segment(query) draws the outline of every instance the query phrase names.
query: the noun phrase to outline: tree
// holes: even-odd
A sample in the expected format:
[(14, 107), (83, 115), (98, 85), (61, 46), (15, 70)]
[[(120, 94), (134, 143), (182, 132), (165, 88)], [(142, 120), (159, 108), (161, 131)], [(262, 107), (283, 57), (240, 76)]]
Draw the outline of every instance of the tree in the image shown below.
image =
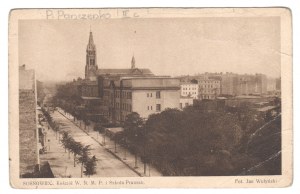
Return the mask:
[(95, 156), (95, 154), (92, 158), (88, 158), (84, 165), (85, 169), (84, 174), (89, 177), (94, 174), (96, 174), (96, 168), (98, 159)]
[(191, 83), (196, 84), (198, 84), (198, 81), (196, 79), (192, 79), (191, 82)]
[(139, 142), (140, 135), (144, 126), (144, 122), (143, 120), (138, 113), (134, 112), (126, 116), (126, 118), (124, 122), (124, 136), (125, 136), (127, 140), (129, 140), (131, 146), (130, 146), (135, 156), (135, 167), (137, 167), (137, 158), (140, 141)]
[(80, 142), (73, 141), (71, 144), (71, 149), (70, 147), (72, 154), (73, 152), (74, 160), (74, 168), (76, 165), (76, 156), (82, 154), (83, 146)]
[(90, 153), (91, 150), (90, 145), (86, 145), (88, 146), (83, 146), (80, 153), (80, 157), (77, 160), (77, 162), (81, 164), (81, 176), (82, 178), (84, 164), (88, 162)]
[(64, 131), (62, 135), (62, 137), (61, 142), (65, 150), (65, 153), (70, 146), (71, 138), (73, 138), (69, 136), (71, 135), (67, 134), (69, 133)]
[[(236, 146), (240, 141), (242, 132), (238, 120), (235, 115), (217, 111), (205, 112), (194, 107), (191, 107), (181, 111), (174, 109), (168, 109), (158, 114), (151, 115), (148, 119), (145, 127), (147, 131), (144, 138), (147, 142), (146, 151), (151, 150), (151, 154), (145, 155), (148, 160), (165, 175), (172, 175), (176, 176), (185, 175), (206, 175), (221, 174), (225, 171), (230, 172), (232, 167), (230, 158), (229, 156), (233, 153)], [(225, 169), (219, 168), (220, 164), (224, 165)], [(224, 156), (225, 160), (220, 160)]]

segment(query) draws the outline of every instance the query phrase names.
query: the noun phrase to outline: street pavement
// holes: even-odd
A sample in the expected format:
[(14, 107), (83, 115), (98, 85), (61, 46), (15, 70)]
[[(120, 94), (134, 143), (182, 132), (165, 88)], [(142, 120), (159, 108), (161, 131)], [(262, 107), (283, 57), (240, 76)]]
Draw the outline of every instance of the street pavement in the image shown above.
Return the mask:
[(84, 129), (84, 125), (82, 121), (80, 121), (76, 120), (74, 123), (74, 119), (73, 116), (69, 114), (65, 114), (63, 110), (59, 109), (59, 113), (74, 124), (95, 141), (109, 152), (120, 160), (136, 172), (141, 176), (162, 176), (162, 174), (152, 166), (148, 164), (146, 166), (146, 173), (144, 173), (144, 163), (142, 162), (140, 157), (138, 157), (137, 164), (137, 166), (135, 166), (135, 156), (126, 149), (123, 147), (117, 144), (116, 149), (115, 148), (115, 144), (113, 140), (111, 140), (108, 136), (104, 137), (104, 135), (93, 130), (93, 123), (91, 122), (90, 126), (86, 126)]
[[(90, 145), (92, 149), (91, 152), (91, 156), (95, 155), (98, 160), (96, 169), (97, 173), (91, 177), (132, 177), (139, 176), (139, 174), (125, 164), (120, 160), (110, 153), (93, 138), (88, 135), (82, 130), (72, 122), (60, 113), (58, 111), (54, 111), (51, 115), (54, 121), (60, 124), (60, 129), (69, 133), (74, 139), (76, 141), (80, 142), (84, 145)], [(53, 130), (49, 129), (47, 132), (47, 141), (46, 145), (48, 150), (46, 154), (40, 154), (40, 161), (48, 161), (55, 177), (81, 177), (81, 169), (78, 163), (74, 168), (73, 159), (73, 154), (69, 159), (68, 152), (67, 154), (59, 141), (59, 138), (56, 139), (56, 135)]]

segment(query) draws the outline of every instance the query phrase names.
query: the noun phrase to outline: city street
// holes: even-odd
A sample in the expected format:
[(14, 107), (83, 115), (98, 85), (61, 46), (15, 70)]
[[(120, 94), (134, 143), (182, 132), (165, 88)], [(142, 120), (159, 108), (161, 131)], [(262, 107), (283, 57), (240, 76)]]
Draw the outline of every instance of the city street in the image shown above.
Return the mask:
[[(76, 141), (80, 142), (84, 145), (91, 145), (91, 156), (95, 155), (98, 160), (96, 169), (97, 173), (92, 177), (128, 177), (139, 176), (139, 175), (110, 153), (105, 150), (100, 144), (80, 129), (73, 123), (61, 114), (59, 112), (55, 111), (52, 115), (54, 121), (60, 124), (60, 129), (69, 133)], [(47, 147), (51, 149), (45, 154), (41, 155), (40, 156), (41, 161), (48, 161), (55, 176), (56, 177), (81, 177), (81, 172), (80, 165), (76, 163), (76, 167), (73, 166), (73, 157), (72, 153), (69, 160), (67, 152), (66, 154), (64, 149), (59, 142), (58, 137), (56, 140), (56, 133), (51, 129), (47, 131)]]
[(142, 162), (140, 157), (137, 158), (137, 163), (135, 163), (135, 156), (126, 149), (118, 144), (117, 143), (115, 147), (115, 141), (111, 139), (103, 134), (97, 132), (93, 130), (94, 123), (91, 121), (90, 125), (85, 128), (83, 122), (84, 121), (80, 121), (76, 120), (74, 123), (74, 119), (73, 116), (69, 114), (65, 114), (63, 110), (58, 108), (58, 112), (74, 124), (75, 123), (80, 130), (80, 128), (89, 136), (95, 141), (97, 142), (113, 155), (117, 157), (125, 163), (132, 169), (140, 175), (143, 176), (161, 176), (163, 175), (152, 166), (148, 164), (147, 163), (146, 169), (146, 173), (144, 173), (144, 163)]

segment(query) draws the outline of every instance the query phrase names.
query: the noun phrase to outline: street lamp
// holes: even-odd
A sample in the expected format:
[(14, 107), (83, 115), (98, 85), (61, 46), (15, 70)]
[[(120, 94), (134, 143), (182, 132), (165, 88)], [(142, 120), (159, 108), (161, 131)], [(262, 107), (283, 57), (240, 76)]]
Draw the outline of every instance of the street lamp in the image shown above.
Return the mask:
[[(138, 168), (137, 163), (137, 153), (136, 144), (134, 149), (135, 151), (135, 167), (133, 168)], [(138, 136), (136, 133), (135, 136), (136, 141)]]

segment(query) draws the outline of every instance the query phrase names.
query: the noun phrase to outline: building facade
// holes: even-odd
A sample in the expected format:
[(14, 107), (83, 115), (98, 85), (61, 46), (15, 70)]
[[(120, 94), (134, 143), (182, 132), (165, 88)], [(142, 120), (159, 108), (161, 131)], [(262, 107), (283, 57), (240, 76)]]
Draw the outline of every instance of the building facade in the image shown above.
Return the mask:
[(186, 97), (182, 96), (180, 98), (180, 102), (179, 107), (181, 110), (184, 109), (184, 108), (189, 106), (193, 106), (194, 98), (190, 97)]
[(181, 96), (187, 97), (191, 97), (195, 99), (198, 99), (199, 92), (198, 94), (199, 89), (198, 89), (199, 87), (197, 83), (181, 83), (180, 87), (181, 92)]
[(237, 89), (235, 95), (257, 95), (266, 94), (267, 92), (267, 79), (266, 75), (262, 74), (258, 74), (252, 75), (245, 74), (243, 75), (238, 75), (238, 79), (235, 86)]
[(97, 53), (92, 32), (90, 32), (86, 52), (85, 78), (74, 81), (73, 84), (84, 103), (85, 112), (89, 112), (93, 117), (102, 116), (107, 117), (110, 122), (117, 123), (123, 122), (128, 114), (135, 112), (139, 113), (141, 117), (146, 118), (151, 114), (160, 112), (168, 108), (179, 108), (180, 87), (179, 80), (177, 79), (166, 76), (155, 76), (149, 69), (137, 68), (135, 56), (132, 56), (131, 63), (131, 67), (126, 69), (107, 69), (99, 68), (97, 64)]
[(37, 96), (35, 78), (35, 74), (34, 70), (26, 70), (24, 65), (19, 67), (19, 139), (20, 173), (20, 177), (25, 176), (34, 172), (38, 172), (39, 170), (38, 134), (37, 127), (37, 114), (36, 110), (37, 106)]
[(120, 123), (125, 121), (127, 115), (133, 112), (137, 112), (142, 118), (147, 119), (149, 115), (156, 113), (160, 113), (167, 108), (179, 108), (179, 99), (180, 93), (179, 80), (175, 78), (154, 76), (152, 77), (121, 77), (117, 80), (109, 80), (104, 90), (104, 104), (108, 105), (107, 110), (108, 110), (107, 117), (111, 122), (115, 123)]
[(199, 87), (198, 89), (199, 91), (199, 99), (209, 99), (207, 100), (216, 99), (220, 94), (220, 90), (221, 84), (220, 80), (207, 78), (208, 77), (201, 77), (197, 79)]

